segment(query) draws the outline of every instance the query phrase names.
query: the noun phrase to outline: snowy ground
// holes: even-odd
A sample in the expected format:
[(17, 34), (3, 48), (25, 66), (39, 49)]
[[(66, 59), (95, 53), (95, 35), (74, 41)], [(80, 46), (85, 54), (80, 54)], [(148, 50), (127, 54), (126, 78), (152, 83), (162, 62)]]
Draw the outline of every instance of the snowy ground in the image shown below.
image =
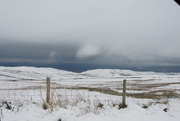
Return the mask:
[[(57, 121), (61, 119), (61, 121), (100, 121), (98, 120), (107, 121), (117, 121), (121, 120), (132, 121), (145, 121), (143, 120), (152, 121), (152, 120), (159, 121), (180, 121), (180, 73), (171, 73), (171, 74), (148, 72), (136, 72), (128, 70), (120, 70), (102, 69), (92, 70), (80, 73), (77, 73), (60, 70), (49, 68), (19, 67), (0, 67), (0, 121)], [(120, 106), (122, 98), (122, 83), (125, 78), (127, 81), (127, 95), (126, 100), (127, 108), (122, 109)], [(45, 103), (46, 91), (46, 77), (51, 77), (51, 104), (49, 105)]]

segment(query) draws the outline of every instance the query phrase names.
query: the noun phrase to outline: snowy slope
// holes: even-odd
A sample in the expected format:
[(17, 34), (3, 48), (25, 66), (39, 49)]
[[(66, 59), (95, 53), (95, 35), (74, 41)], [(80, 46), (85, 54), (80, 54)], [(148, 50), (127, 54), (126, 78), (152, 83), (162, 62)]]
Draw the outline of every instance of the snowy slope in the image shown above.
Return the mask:
[(165, 75), (161, 73), (149, 72), (141, 72), (128, 70), (112, 69), (97, 69), (93, 70), (89, 70), (81, 73), (84, 74), (91, 75), (99, 77), (115, 77), (130, 76), (141, 76), (145, 75), (143, 76), (148, 75)]
[(4, 67), (0, 66), (0, 79), (3, 80), (41, 80), (47, 78), (45, 77), (49, 77), (53, 79), (53, 80), (64, 79), (83, 78), (108, 78), (121, 77), (134, 76), (132, 77), (145, 76), (158, 76), (162, 75), (163, 76), (168, 75), (163, 73), (147, 72), (140, 72), (128, 70), (112, 69), (101, 69), (89, 70), (81, 73), (77, 73), (68, 71), (60, 70), (52, 68), (46, 68), (28, 67)]
[[(129, 70), (109, 69), (100, 69), (85, 71), (87, 72), (77, 73), (66, 71), (50, 68), (22, 67), (0, 67), (0, 121), (61, 121), (84, 121), (118, 121), (122, 120), (127, 121), (180, 121), (180, 102), (179, 98), (180, 90), (180, 74), (170, 74), (150, 72), (138, 72)], [(121, 96), (117, 95), (105, 94), (96, 89), (107, 89), (121, 92), (122, 80), (128, 78), (127, 89), (128, 87), (127, 93), (135, 95), (141, 94), (142, 95), (147, 94), (145, 95), (151, 94), (151, 96), (158, 94), (161, 99), (145, 98), (141, 96), (137, 98), (132, 96), (126, 98), (127, 102), (127, 108), (123, 109), (119, 109), (119, 105), (121, 102)], [(47, 76), (56, 81), (51, 84), (52, 87), (59, 87), (57, 88), (51, 88), (54, 95), (52, 104), (47, 110), (43, 110), (44, 104), (43, 98), (46, 94), (46, 85), (44, 80)], [(79, 87), (83, 86), (85, 88), (69, 88), (78, 86)], [(10, 81), (12, 80), (22, 80), (20, 81)], [(89, 89), (94, 89), (94, 91), (90, 91)], [(103, 104), (102, 108), (99, 104)], [(163, 94), (169, 94), (167, 96)]]
[[(11, 110), (6, 109), (3, 105), (1, 113), (4, 114), (0, 117), (1, 121), (122, 121), (120, 120), (127, 121), (179, 121), (180, 119), (180, 115), (179, 117), (180, 112), (179, 108), (180, 104), (180, 100), (171, 100), (168, 105), (160, 104), (155, 104), (146, 109), (143, 108), (135, 102), (131, 102), (128, 106), (128, 107), (124, 109), (120, 109), (120, 110), (115, 107), (109, 107), (105, 109), (97, 109), (99, 113), (90, 113), (83, 115), (77, 116), (77, 112), (75, 111), (70, 110), (62, 108), (58, 108), (51, 113), (50, 113), (46, 110), (42, 109), (40, 106), (29, 102), (25, 102), (18, 107), (13, 105), (14, 109), (13, 111)], [(167, 112), (163, 110), (167, 108)]]
[(61, 70), (50, 68), (44, 68), (28, 67), (0, 67), (0, 79), (5, 80), (24, 80), (22, 79), (29, 80), (38, 80), (45, 79), (46, 77), (57, 78), (55, 79), (60, 78), (71, 78), (76, 76), (77, 74), (72, 72)]

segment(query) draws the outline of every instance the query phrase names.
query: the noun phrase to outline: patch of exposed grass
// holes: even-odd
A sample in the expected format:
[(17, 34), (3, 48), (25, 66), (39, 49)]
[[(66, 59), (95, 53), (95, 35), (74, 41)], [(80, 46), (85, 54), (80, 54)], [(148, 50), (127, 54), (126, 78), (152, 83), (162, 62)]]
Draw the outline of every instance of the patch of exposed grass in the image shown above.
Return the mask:
[[(153, 105), (162, 104), (166, 105), (170, 102), (167, 100), (161, 100), (159, 101), (154, 101), (156, 102), (152, 101), (154, 102), (149, 102), (145, 104), (140, 104), (142, 108), (146, 109)], [(163, 111), (167, 112), (168, 109), (166, 108), (164, 108)]]
[(99, 102), (96, 107), (97, 108), (101, 108), (102, 109), (104, 105), (105, 104), (103, 104), (100, 102)]
[[(127, 96), (136, 98), (149, 99), (155, 99), (170, 98), (179, 98), (180, 96), (180, 94), (176, 93), (176, 91), (174, 90), (156, 90), (154, 91), (145, 92), (137, 93), (129, 93), (127, 92), (126, 94)], [(85, 90), (99, 92), (105, 94), (115, 95), (118, 96), (122, 96), (122, 93), (111, 89), (110, 88), (106, 88), (90, 87), (82, 87), (78, 86), (80, 87), (63, 87), (63, 89), (68, 89), (81, 90)], [(130, 90), (141, 91), (146, 91), (150, 89), (142, 88), (129, 88), (131, 89), (127, 89), (127, 91)], [(54, 89), (62, 89), (62, 87), (57, 87)], [(117, 88), (121, 90), (123, 89), (121, 88)], [(174, 82), (173, 84), (175, 84)], [(162, 85), (164, 85), (163, 83)]]
[(147, 79), (145, 80), (132, 80), (130, 81), (139, 82), (144, 82), (158, 80), (156, 79)]
[(0, 89), (1, 90), (31, 90), (34, 89), (32, 90), (37, 89), (44, 89), (46, 87), (42, 86), (29, 86), (27, 87), (19, 88), (5, 89)]
[(72, 87), (68, 89), (72, 89), (83, 90), (94, 91), (106, 94), (115, 95), (121, 96), (122, 94), (109, 88), (101, 88), (87, 87)]
[(147, 109), (148, 107), (148, 105), (144, 104), (143, 103), (142, 108)]
[[(180, 94), (177, 93), (173, 91), (165, 90), (167, 91), (163, 90), (165, 91), (161, 90), (163, 91), (160, 90), (158, 91), (145, 92), (141, 93), (128, 93), (125, 95), (136, 98), (140, 98), (145, 99), (143, 98), (151, 99), (155, 99), (170, 98), (179, 98), (180, 96)], [(157, 94), (157, 92), (162, 92), (162, 94)]]
[(180, 84), (180, 82), (175, 82), (173, 83), (166, 83), (152, 84), (145, 84), (141, 85), (141, 88), (146, 88), (144, 89), (150, 88), (154, 88), (159, 87), (166, 86), (174, 84)]

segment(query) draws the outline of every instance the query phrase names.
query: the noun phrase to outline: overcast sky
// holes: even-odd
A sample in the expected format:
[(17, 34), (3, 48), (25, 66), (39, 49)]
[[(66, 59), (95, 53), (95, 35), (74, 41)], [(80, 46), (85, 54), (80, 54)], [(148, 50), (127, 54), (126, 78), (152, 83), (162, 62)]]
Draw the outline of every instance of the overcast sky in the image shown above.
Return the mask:
[(130, 66), (149, 65), (149, 66), (156, 65), (180, 65), (180, 7), (172, 0), (0, 0), (0, 62), (10, 62), (12, 63), (17, 62), (40, 63), (86, 63), (110, 65), (126, 65)]

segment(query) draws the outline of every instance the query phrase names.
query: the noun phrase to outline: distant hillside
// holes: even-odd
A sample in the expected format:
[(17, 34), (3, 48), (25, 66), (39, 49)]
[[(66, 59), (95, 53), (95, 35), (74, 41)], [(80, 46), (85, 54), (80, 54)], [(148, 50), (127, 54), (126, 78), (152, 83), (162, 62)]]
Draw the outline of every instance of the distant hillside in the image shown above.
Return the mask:
[(125, 77), (146, 76), (167, 75), (164, 73), (146, 72), (141, 72), (128, 70), (112, 69), (101, 69), (89, 70), (84, 72), (78, 73), (68, 71), (60, 70), (52, 68), (46, 68), (28, 67), (24, 67), (26, 66), (20, 67), (6, 67), (0, 66), (0, 80), (43, 80), (47, 77), (49, 77), (53, 80), (69, 79), (73, 79), (75, 78), (79, 79), (88, 78), (108, 78)]
[(91, 64), (86, 64), (70, 63), (64, 63), (60, 64), (56, 63), (52, 64), (47, 64), (41, 63), (43, 64), (23, 63), (4, 63), (0, 62), (0, 66), (8, 66), (12, 67), (21, 66), (25, 66), (42, 67), (55, 68), (57, 69), (70, 71), (75, 72), (79, 72), (77, 73), (81, 72), (94, 69), (121, 69), (137, 71), (147, 71), (160, 72), (167, 73), (180, 72), (180, 66), (176, 65), (178, 66), (147, 66), (149, 67), (141, 66), (133, 67), (121, 65), (122, 66), (114, 65), (107, 65)]

